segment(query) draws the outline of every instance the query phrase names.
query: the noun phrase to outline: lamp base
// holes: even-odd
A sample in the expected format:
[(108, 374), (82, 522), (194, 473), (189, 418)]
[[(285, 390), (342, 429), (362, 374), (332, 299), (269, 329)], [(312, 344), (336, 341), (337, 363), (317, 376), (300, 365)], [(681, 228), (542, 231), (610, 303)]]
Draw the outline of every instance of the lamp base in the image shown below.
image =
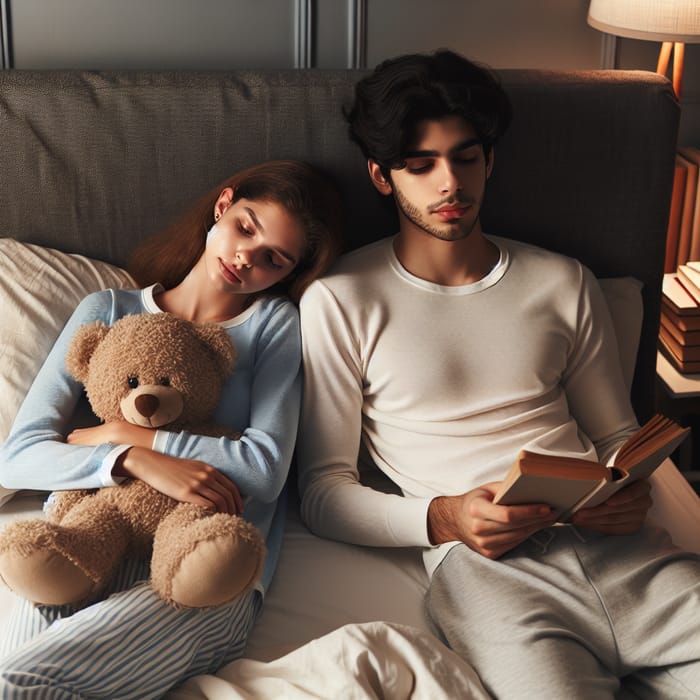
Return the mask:
[(673, 52), (673, 67), (672, 80), (674, 91), (680, 101), (681, 93), (682, 79), (684, 62), (685, 44), (682, 42), (669, 42), (662, 43), (657, 64), (657, 73), (664, 75), (667, 73), (671, 55)]

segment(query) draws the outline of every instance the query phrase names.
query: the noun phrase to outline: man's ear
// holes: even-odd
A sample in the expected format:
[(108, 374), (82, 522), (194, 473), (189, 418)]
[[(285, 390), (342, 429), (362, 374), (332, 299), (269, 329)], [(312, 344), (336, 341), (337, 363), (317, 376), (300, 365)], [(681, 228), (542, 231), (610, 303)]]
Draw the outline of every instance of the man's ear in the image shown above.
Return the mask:
[(392, 194), (392, 187), (390, 182), (383, 174), (381, 168), (378, 163), (370, 159), (368, 161), (368, 169), (371, 181), (375, 187), (381, 194), (386, 195)]
[(494, 148), (492, 147), (489, 152), (487, 159), (486, 166), (486, 178), (488, 179), (492, 173), (494, 160)]

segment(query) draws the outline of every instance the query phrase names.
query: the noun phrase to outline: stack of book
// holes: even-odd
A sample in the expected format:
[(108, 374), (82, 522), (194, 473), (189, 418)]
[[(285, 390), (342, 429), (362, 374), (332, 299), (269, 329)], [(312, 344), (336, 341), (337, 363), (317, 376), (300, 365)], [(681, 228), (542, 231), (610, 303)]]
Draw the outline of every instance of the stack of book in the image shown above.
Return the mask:
[(700, 372), (700, 262), (689, 262), (678, 266), (677, 272), (664, 274), (659, 339), (660, 349), (675, 368), (683, 374)]

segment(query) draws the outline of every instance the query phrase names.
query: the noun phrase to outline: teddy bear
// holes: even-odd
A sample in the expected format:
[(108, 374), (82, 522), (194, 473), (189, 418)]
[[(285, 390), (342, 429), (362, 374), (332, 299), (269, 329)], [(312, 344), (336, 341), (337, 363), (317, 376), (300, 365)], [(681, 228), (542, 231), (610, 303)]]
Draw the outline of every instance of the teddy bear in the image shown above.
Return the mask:
[[(0, 536), (0, 577), (10, 589), (34, 603), (55, 605), (72, 604), (79, 607), (98, 599), (124, 558), (151, 557), (151, 584), (160, 597), (174, 607), (198, 608), (224, 604), (252, 587), (261, 574), (265, 553), (264, 541), (258, 529), (239, 516), (216, 512), (194, 504), (177, 502), (138, 479), (127, 479), (119, 485), (92, 490), (57, 491), (49, 497), (43, 518), (12, 523)], [(179, 319), (167, 313), (145, 314), (126, 315), (110, 327), (98, 322), (81, 326), (72, 338), (66, 358), (66, 368), (84, 386), (92, 411), (103, 421), (124, 420), (146, 427), (238, 438), (230, 429), (217, 428), (211, 421), (224, 382), (233, 370), (236, 352), (225, 330), (217, 324), (197, 324)]]

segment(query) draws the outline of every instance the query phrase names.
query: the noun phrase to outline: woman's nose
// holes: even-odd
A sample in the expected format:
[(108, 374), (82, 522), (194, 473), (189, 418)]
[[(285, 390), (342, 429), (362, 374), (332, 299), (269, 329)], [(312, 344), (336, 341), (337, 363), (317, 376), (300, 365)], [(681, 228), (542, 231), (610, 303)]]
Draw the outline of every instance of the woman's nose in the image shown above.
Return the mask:
[(242, 267), (249, 268), (252, 266), (252, 257), (249, 251), (240, 250), (235, 253), (235, 264)]

